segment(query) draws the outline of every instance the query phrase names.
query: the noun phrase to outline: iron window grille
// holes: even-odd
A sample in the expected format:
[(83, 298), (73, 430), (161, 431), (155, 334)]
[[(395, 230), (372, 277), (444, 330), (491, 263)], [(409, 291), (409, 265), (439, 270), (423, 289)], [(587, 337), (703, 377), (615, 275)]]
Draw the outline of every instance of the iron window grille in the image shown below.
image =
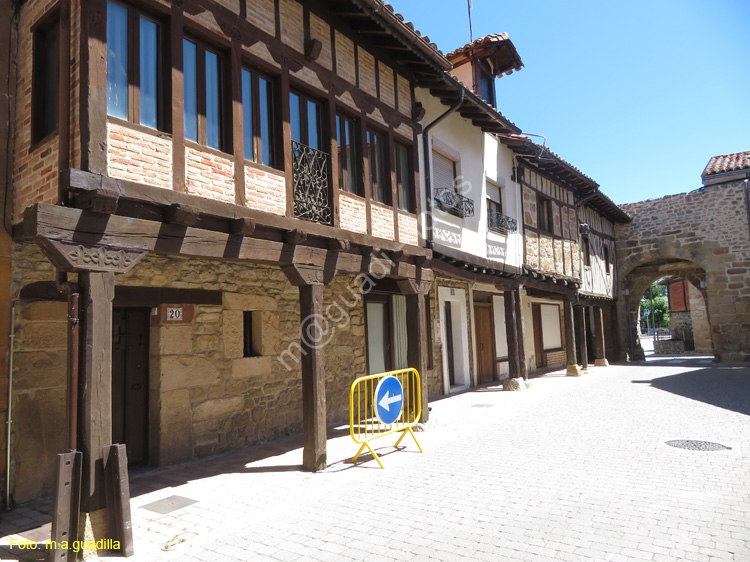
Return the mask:
[(293, 164), (294, 210), (295, 217), (304, 220), (330, 225), (332, 216), (329, 193), (328, 153), (315, 149), (296, 141), (292, 141)]
[(435, 206), (446, 213), (462, 218), (474, 216), (474, 202), (473, 200), (458, 193), (453, 189), (447, 188), (437, 188), (434, 195)]
[(493, 232), (506, 235), (517, 231), (517, 220), (503, 214), (502, 213), (502, 206), (497, 202), (490, 199), (487, 200), (488, 210), (488, 217), (487, 221), (488, 229)]

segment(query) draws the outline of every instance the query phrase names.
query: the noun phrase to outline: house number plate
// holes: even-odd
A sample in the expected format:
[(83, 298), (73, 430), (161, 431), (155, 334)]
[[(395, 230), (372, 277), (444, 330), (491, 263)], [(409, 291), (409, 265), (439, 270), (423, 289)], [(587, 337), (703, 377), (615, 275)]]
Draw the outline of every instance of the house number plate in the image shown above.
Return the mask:
[(166, 307), (166, 319), (168, 322), (181, 321), (183, 320), (183, 307)]

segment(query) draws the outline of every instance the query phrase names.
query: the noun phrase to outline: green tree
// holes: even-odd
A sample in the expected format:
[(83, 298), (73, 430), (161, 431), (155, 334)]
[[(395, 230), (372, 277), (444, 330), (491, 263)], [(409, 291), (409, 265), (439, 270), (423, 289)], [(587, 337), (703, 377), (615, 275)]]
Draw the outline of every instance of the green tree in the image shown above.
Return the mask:
[[(646, 290), (641, 300), (640, 312), (641, 316), (640, 320), (642, 333), (646, 333), (649, 326), (659, 328), (670, 328), (669, 305), (667, 296), (668, 294), (667, 286), (659, 285), (657, 280)], [(646, 317), (646, 311), (649, 311), (649, 318)]]

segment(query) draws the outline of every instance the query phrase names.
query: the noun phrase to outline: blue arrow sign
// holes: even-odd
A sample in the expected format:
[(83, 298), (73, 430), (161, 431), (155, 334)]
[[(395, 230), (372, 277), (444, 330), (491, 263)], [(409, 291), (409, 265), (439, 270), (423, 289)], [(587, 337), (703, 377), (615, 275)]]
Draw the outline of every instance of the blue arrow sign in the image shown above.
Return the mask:
[(375, 393), (376, 414), (379, 420), (384, 424), (388, 425), (397, 421), (401, 416), (403, 405), (403, 389), (401, 384), (397, 378), (393, 376), (388, 376), (381, 379), (376, 388)]

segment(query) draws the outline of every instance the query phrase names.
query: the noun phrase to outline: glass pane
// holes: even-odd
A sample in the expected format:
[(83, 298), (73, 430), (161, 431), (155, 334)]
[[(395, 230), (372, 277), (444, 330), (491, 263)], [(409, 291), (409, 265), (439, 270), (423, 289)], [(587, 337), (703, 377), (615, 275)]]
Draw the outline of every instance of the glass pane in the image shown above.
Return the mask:
[(290, 114), (291, 136), (293, 141), (302, 142), (301, 129), (300, 97), (296, 93), (290, 92)]
[(369, 373), (374, 374), (381, 373), (386, 371), (386, 353), (385, 330), (385, 303), (381, 303), (367, 302), (367, 334), (368, 356)]
[(400, 208), (406, 211), (410, 211), (410, 176), (411, 172), (409, 164), (408, 148), (400, 145), (396, 145), (396, 149), (398, 154), (397, 162), (398, 168), (397, 178), (399, 183), (398, 187), (400, 199)]
[(392, 302), (393, 324), (393, 338), (394, 360), (393, 369), (403, 369), (408, 367), (408, 343), (406, 313), (406, 297), (402, 295), (392, 295)]
[(43, 130), (39, 138), (43, 138), (52, 132), (57, 128), (57, 110), (59, 85), (58, 80), (58, 48), (59, 42), (58, 38), (57, 27), (47, 33), (45, 39), (45, 46), (44, 77), (43, 79), (44, 89), (39, 93), (42, 97), (44, 105)]
[(356, 152), (357, 140), (355, 122), (347, 119), (345, 122), (345, 141), (348, 148), (346, 155), (346, 162), (348, 174), (348, 181), (347, 188), (350, 193), (357, 193), (357, 181)]
[(480, 71), (479, 73), (480, 77), (480, 94), (483, 100), (488, 102), (494, 106), (495, 102), (492, 90), (493, 80), (494, 79)]
[(221, 90), (220, 83), (220, 62), (217, 54), (206, 49), (205, 54), (205, 72), (206, 104), (206, 145), (212, 148), (220, 149), (221, 128), (220, 113), (220, 94)]
[(124, 119), (128, 118), (128, 48), (127, 33), (128, 29), (127, 16), (127, 8), (110, 1), (107, 5), (107, 108), (108, 114)]
[(346, 147), (344, 137), (342, 139), (341, 118), (338, 114), (336, 117), (336, 136), (338, 155), (339, 179), (339, 185), (340, 189), (345, 190), (347, 189), (347, 178), (345, 157), (346, 151)]
[(158, 128), (158, 63), (160, 54), (159, 43), (159, 26), (154, 22), (140, 16), (140, 121), (142, 125), (154, 128)]
[(273, 114), (273, 84), (263, 78), (259, 78), (260, 129), (259, 133), (260, 137), (261, 148), (262, 164), (269, 166), (273, 166), (273, 129), (274, 125)]
[(242, 73), (242, 98), (243, 120), (243, 136), (244, 158), (250, 160), (254, 160), (253, 131), (253, 115), (252, 74), (243, 68)]
[(197, 49), (196, 44), (186, 39), (183, 39), (183, 65), (184, 87), (184, 131), (186, 139), (197, 142), (198, 138), (197, 129)]
[(307, 104), (307, 110), (308, 146), (315, 149), (320, 149), (321, 145), (320, 118), (319, 112), (320, 108), (318, 104), (308, 99)]
[(371, 198), (384, 203), (385, 201), (385, 188), (383, 180), (383, 141), (381, 136), (368, 131), (368, 142), (370, 149), (370, 168), (371, 190)]

